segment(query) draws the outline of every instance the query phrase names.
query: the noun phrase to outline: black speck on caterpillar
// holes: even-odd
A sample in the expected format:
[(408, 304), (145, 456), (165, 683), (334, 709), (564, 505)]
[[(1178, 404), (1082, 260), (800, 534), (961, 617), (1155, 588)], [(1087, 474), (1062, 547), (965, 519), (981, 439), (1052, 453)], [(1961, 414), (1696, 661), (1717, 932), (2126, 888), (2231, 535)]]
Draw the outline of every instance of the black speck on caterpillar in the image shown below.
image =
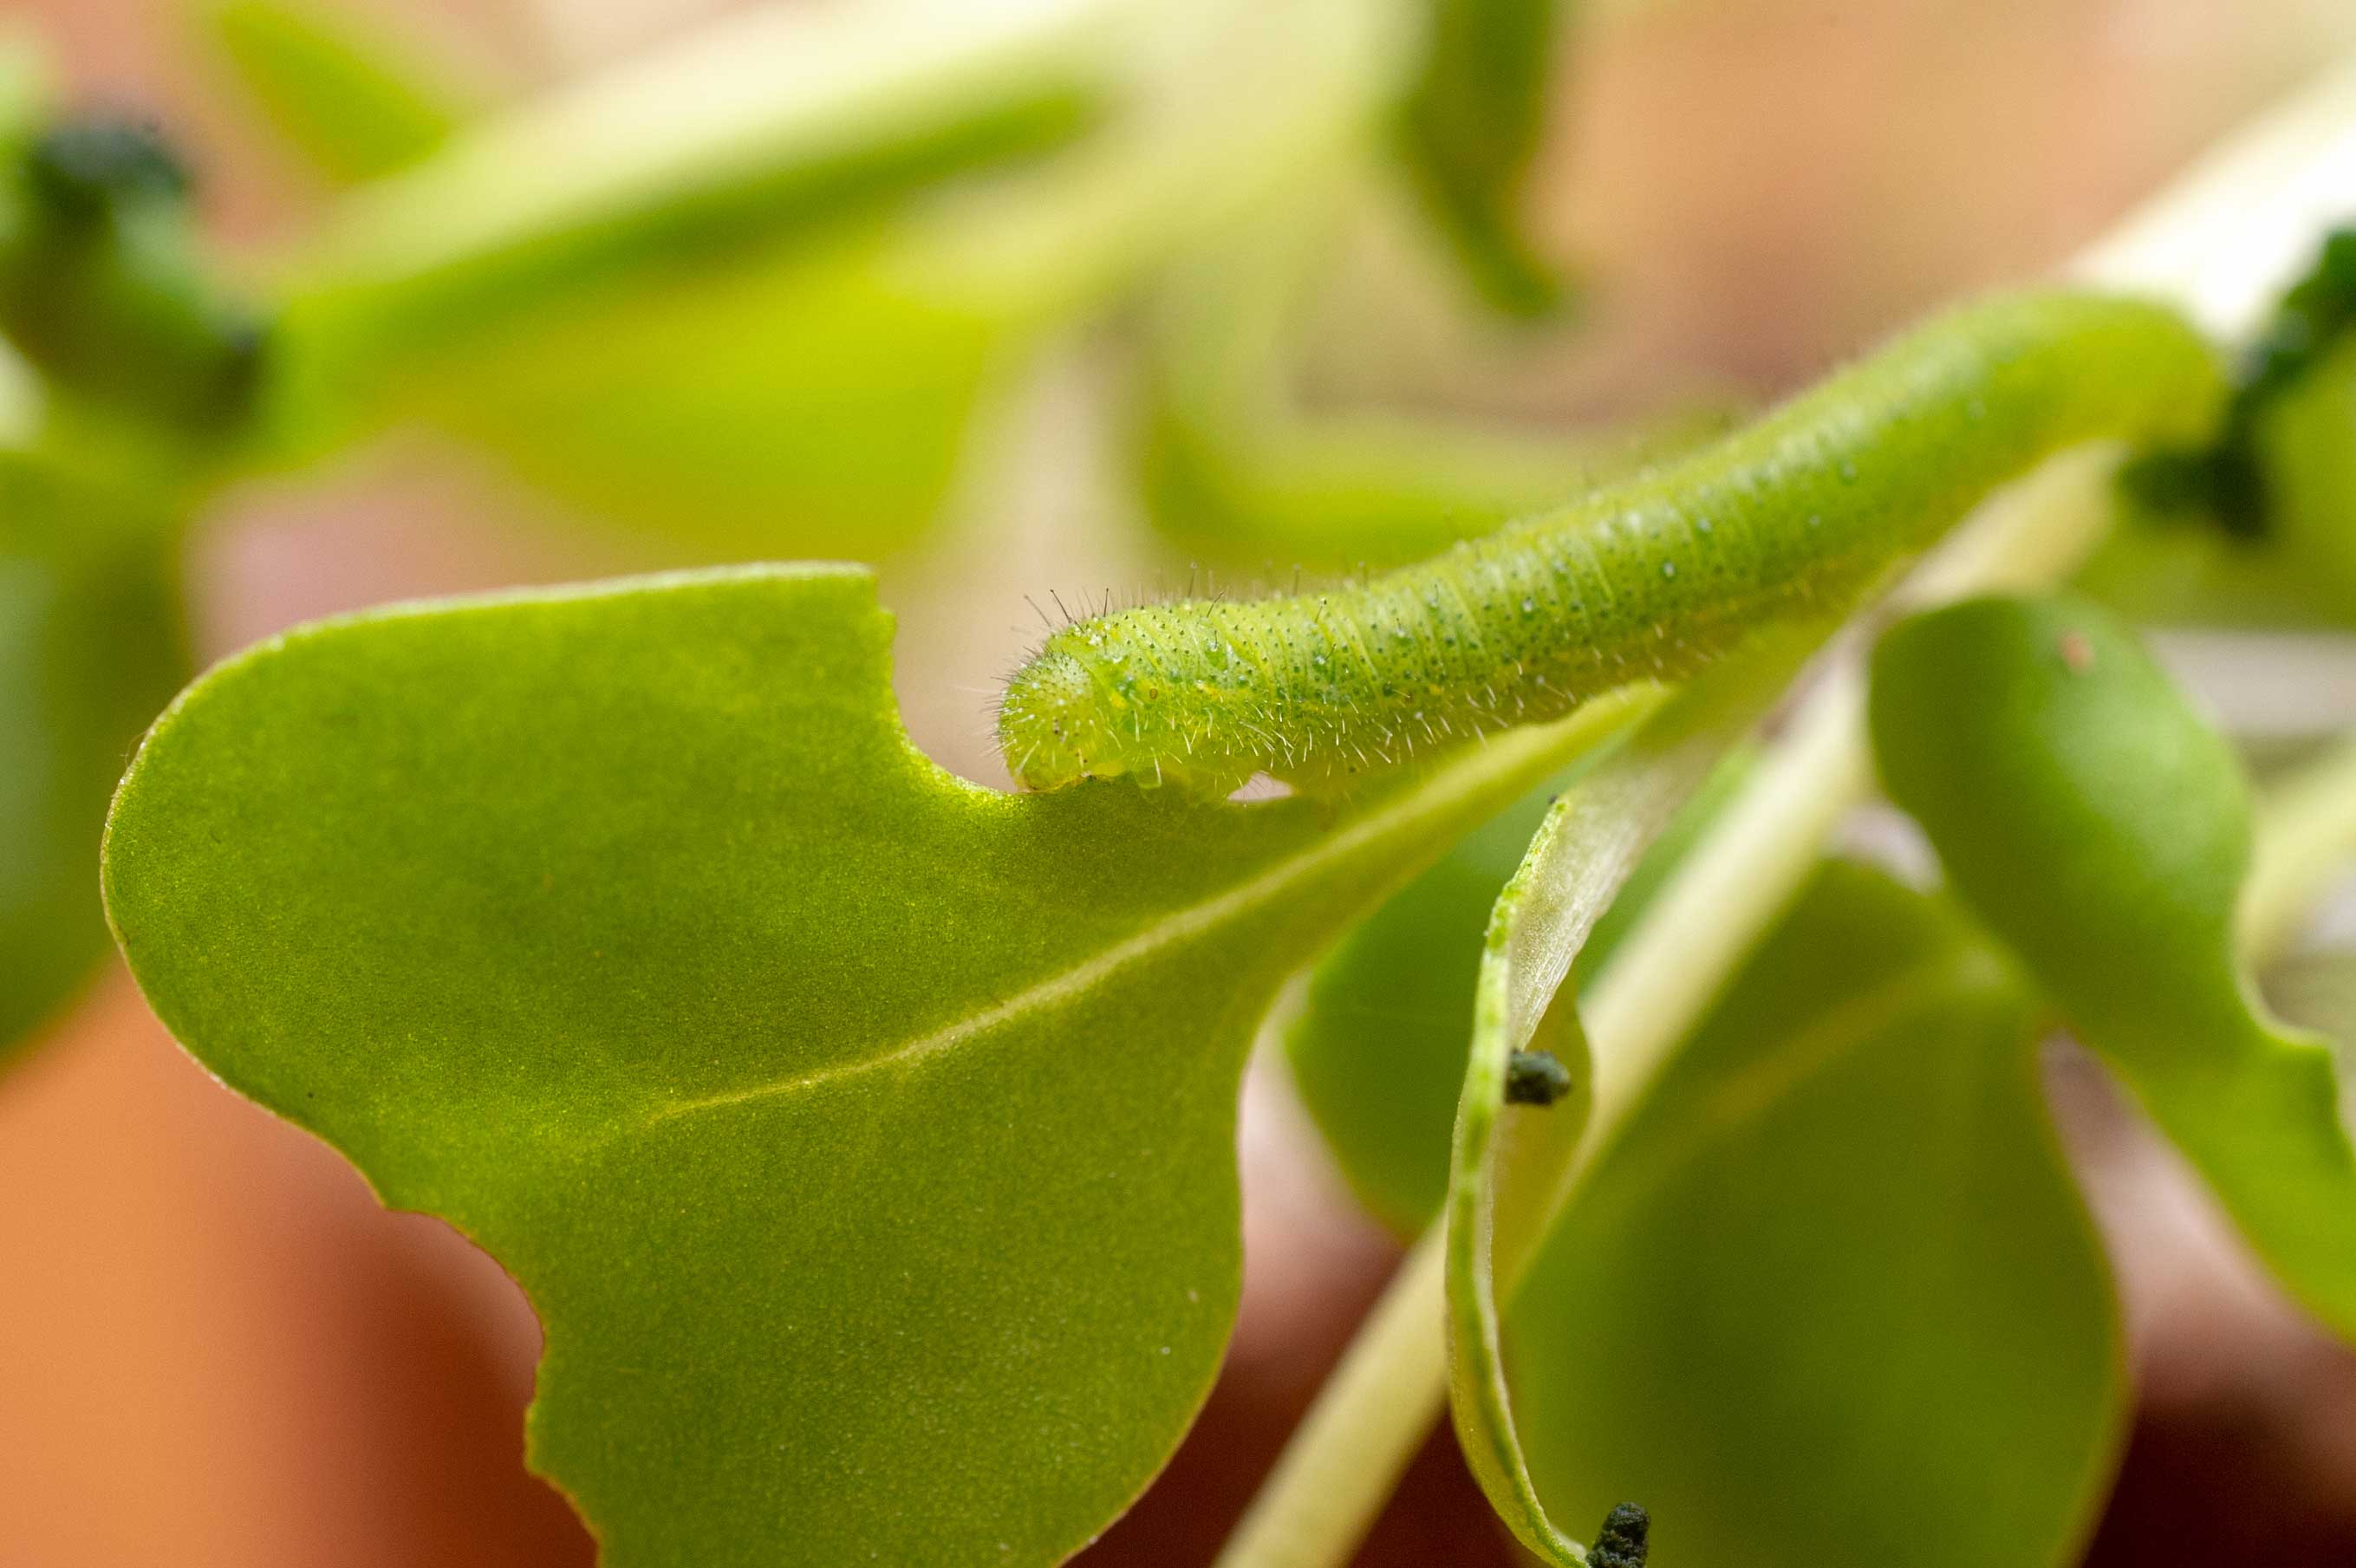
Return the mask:
[(2212, 426), (2225, 392), (2219, 358), (2193, 328), (2162, 306), (2115, 297), (2061, 292), (2002, 296), (1956, 310), (1910, 333), (1708, 449), (1411, 566), (1342, 589), (1233, 602), (1182, 601), (1096, 616), (1057, 629), (1009, 682), (999, 711), (998, 736), (1014, 778), (1033, 789), (1122, 776), (1224, 795), (1261, 771), (1315, 792), (1509, 725), (1556, 718), (1592, 697), (1644, 679), (1682, 680), (1731, 650), (1759, 624), (1837, 607), (1897, 561), (1928, 545), (1988, 492), (2056, 451), (2102, 438), (2143, 445), (2199, 439)]

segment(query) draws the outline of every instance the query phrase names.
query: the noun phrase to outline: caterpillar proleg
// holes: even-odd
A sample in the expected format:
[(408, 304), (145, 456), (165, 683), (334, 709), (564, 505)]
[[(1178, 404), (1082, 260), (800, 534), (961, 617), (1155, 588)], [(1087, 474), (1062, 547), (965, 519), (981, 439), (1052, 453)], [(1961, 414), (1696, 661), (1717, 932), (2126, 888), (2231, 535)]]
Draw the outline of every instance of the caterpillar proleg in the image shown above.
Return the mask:
[(2055, 292), (1998, 296), (1937, 317), (1702, 452), (1350, 588), (1235, 602), (1182, 601), (1098, 615), (1059, 628), (1010, 682), (999, 710), (998, 735), (1013, 776), (1033, 789), (1121, 776), (1225, 794), (1258, 771), (1317, 791), (1505, 725), (1560, 716), (1590, 698), (1644, 679), (1684, 679), (1729, 651), (1760, 624), (1838, 607), (1895, 563), (1928, 545), (1988, 492), (2059, 450), (2103, 438), (2141, 445), (2197, 440), (2213, 424), (2225, 392), (2219, 356), (2188, 323), (2161, 306), (2103, 295)]

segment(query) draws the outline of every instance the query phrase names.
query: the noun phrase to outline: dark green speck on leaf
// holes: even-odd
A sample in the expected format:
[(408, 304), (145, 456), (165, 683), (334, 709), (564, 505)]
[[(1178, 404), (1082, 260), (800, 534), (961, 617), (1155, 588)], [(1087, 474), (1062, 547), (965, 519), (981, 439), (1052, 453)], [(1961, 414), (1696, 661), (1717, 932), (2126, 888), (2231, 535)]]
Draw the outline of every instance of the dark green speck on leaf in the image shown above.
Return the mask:
[(1572, 1084), (1571, 1073), (1558, 1058), (1547, 1051), (1515, 1051), (1509, 1056), (1504, 1097), (1508, 1103), (1550, 1106), (1569, 1091)]
[(1648, 1551), (1649, 1517), (1644, 1509), (1630, 1502), (1615, 1506), (1605, 1518), (1587, 1558), (1589, 1568), (1644, 1568)]

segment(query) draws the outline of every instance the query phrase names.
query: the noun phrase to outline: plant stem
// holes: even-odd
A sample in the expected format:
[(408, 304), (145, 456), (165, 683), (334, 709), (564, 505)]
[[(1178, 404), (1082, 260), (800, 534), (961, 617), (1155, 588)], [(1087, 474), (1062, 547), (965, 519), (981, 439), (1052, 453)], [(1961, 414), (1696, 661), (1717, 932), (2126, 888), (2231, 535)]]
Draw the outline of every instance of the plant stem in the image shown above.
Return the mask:
[[(1832, 824), (1870, 788), (1870, 768), (1861, 725), (1862, 679), (1851, 660), (1815, 690), (1738, 803), (1686, 861), (1628, 938), (1581, 1013), (1597, 1062), (1592, 1125), (1551, 1201), (1557, 1212), (1664, 1060), (1805, 875)], [(2064, 270), (2071, 280), (2175, 301), (2211, 331), (2236, 332), (2256, 320), (2277, 287), (2297, 271), (2331, 220), (2356, 207), (2356, 70), (2343, 70), (2232, 142)], [(1217, 1568), (1333, 1568), (1347, 1560), (1445, 1401), (1445, 1359), (1428, 1348), (1441, 1342), (1447, 1306), (1436, 1234), (1427, 1234), (1408, 1257), (1218, 1560)], [(2097, 541), (2109, 520), (2107, 460), (2076, 453), (2000, 495), (1907, 585), (1915, 602), (2059, 582)], [(2284, 873), (2279, 890), (2253, 902), (2269, 918), (2280, 902), (2297, 908), (2298, 892)]]
[(1218, 1563), (1290, 1568), (1337, 1563), (1348, 1555), (1390, 1493), (1437, 1413), (1446, 1378), (1443, 1230), (1435, 1224), (1417, 1241), (1358, 1332), (1223, 1551)]

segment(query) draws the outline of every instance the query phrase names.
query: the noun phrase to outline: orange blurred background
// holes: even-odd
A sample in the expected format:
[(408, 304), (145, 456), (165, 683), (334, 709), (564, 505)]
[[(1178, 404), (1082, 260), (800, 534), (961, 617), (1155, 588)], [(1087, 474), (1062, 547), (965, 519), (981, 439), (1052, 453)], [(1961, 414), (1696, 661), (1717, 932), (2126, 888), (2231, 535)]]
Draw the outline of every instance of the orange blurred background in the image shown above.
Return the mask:
[[(174, 1047), (118, 971), (0, 1089), (0, 1568), (351, 1568), (586, 1563), (591, 1544), (562, 1500), (521, 1469), (521, 1427), (538, 1330), (500, 1270), (434, 1219), (386, 1213), (337, 1156), (220, 1090)], [(2200, 0), (1624, 0), (1592, 7), (1545, 174), (1547, 228), (1601, 285), (1599, 307), (1574, 351), (1528, 361), (1477, 391), (1417, 379), (1412, 345), (1445, 324), (1401, 323), (1410, 351), (1369, 372), (1400, 399), (1460, 398), (1565, 424), (1671, 385), (1716, 381), (1771, 392), (1956, 291), (2033, 274), (2090, 236), (2242, 114), (2356, 36), (2356, 5)], [(2144, 1412), (2097, 1562), (2356, 1563), (2356, 1360), (2300, 1325), (2244, 1268), (2190, 1187), (2082, 1068), (2063, 1062), (2056, 1081), (2117, 1254), (2144, 1377)], [(406, 435), (305, 484), (243, 493), (199, 528), (189, 565), (200, 654), (209, 659), (298, 618), (414, 594), (596, 575), (640, 564), (629, 542), (566, 518), (471, 455)], [(1248, 1289), (1235, 1350), (1203, 1423), (1155, 1492), (1085, 1558), (1105, 1565), (1205, 1563), (1396, 1255), (1391, 1242), (1350, 1208), (1275, 1072), (1258, 1071), (1246, 1096)], [(1119, 582), (1140, 568), (1100, 514), (1121, 510), (1089, 442), (1099, 399), (1086, 343), (1054, 355), (951, 542), (921, 563), (885, 563), (886, 597), (904, 618), (900, 682), (916, 737), (954, 768), (991, 777), (975, 685), (1006, 665), (1022, 638), (1004, 607), (1051, 583)], [(78, 102), (156, 112), (195, 155), (210, 220), (233, 242), (282, 231), (317, 193), (230, 108), (183, 7), (126, 0), (16, 0), (54, 47)], [(717, 9), (698, 0), (445, 0), (406, 7), (375, 0), (383, 20), (429, 38), (503, 90), (561, 79)], [(1427, 1453), (1362, 1557), (1369, 1564), (1511, 1562), (1441, 1436)]]

